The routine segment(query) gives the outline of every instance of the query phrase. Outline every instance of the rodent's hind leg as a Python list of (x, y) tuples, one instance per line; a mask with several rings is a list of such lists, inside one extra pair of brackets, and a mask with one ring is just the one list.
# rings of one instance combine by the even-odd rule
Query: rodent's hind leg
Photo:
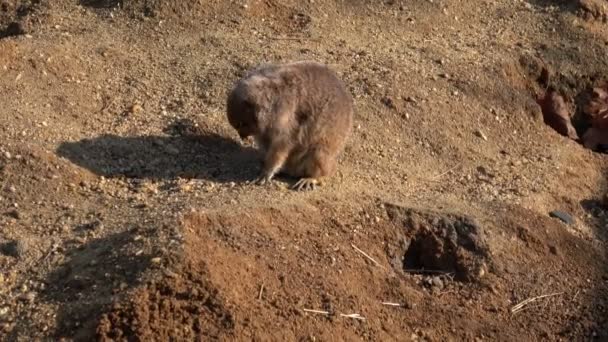
[(300, 179), (291, 187), (293, 190), (302, 191), (313, 190), (335, 171), (336, 165), (335, 154), (330, 153), (324, 148), (315, 148), (309, 152), (309, 154), (302, 160), (300, 164), (303, 168), (299, 170), (301, 179)]

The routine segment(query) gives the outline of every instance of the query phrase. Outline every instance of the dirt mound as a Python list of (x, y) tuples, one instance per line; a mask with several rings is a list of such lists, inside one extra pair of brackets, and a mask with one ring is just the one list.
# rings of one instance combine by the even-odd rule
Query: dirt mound
[[(581, 254), (584, 242), (557, 231), (551, 219), (541, 219), (517, 208), (522, 221), (531, 220), (537, 224), (533, 232), (508, 218), (504, 220), (505, 227), (512, 227), (523, 241), (541, 244), (517, 250), (518, 261), (506, 257), (515, 251), (504, 245), (492, 252), (479, 225), (474, 220), (458, 215), (416, 210), (394, 205), (375, 205), (356, 208), (335, 207), (326, 202), (313, 206), (296, 206), (280, 208), (253, 208), (232, 213), (189, 214), (183, 221), (186, 245), (183, 255), (169, 264), (163, 278), (134, 292), (126, 302), (119, 302), (102, 319), (97, 329), (100, 340), (195, 338), (298, 340), (356, 339), (383, 340), (409, 336), (413, 338), (438, 338), (446, 332), (461, 339), (483, 336), (495, 339), (512, 338), (532, 330), (551, 338), (579, 333), (591, 321), (580, 321), (581, 326), (568, 326), (569, 315), (579, 315), (577, 307), (565, 297), (554, 298), (543, 306), (551, 318), (541, 322), (529, 319), (536, 309), (512, 316), (508, 309), (539, 290), (535, 281), (527, 278), (535, 274), (545, 281), (553, 277), (542, 270), (548, 266), (544, 261), (528, 265), (528, 260), (541, 260), (559, 254), (570, 264), (588, 263), (595, 255), (593, 251)], [(558, 267), (565, 276), (550, 284), (556, 290), (568, 291), (571, 266)], [(393, 269), (391, 259), (417, 270)], [(499, 258), (498, 266), (491, 262), (490, 254)], [(406, 246), (398, 256), (394, 246)], [(592, 263), (586, 275), (601, 265)], [(544, 246), (543, 240), (552, 241), (551, 249)], [(505, 280), (514, 278), (520, 279), (513, 284)], [(440, 319), (446, 315), (455, 318), (445, 321)], [(357, 313), (361, 319), (345, 317)]]
[(223, 304), (222, 295), (207, 283), (208, 274), (205, 269), (205, 264), (195, 263), (178, 266), (177, 272), (169, 271), (164, 273), (168, 276), (161, 281), (152, 283), (139, 288), (133, 292), (127, 302), (114, 304), (111, 312), (103, 316), (97, 328), (97, 338), (102, 341), (159, 340), (168, 340), (172, 339), (185, 340), (216, 338), (223, 336), (229, 336), (234, 326), (233, 318)]

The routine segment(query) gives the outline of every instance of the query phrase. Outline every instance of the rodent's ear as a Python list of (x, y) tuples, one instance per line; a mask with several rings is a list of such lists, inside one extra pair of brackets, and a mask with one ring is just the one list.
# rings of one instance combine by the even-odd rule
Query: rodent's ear
[(259, 91), (265, 87), (267, 79), (264, 77), (257, 75), (255, 75), (248, 79), (248, 86)]

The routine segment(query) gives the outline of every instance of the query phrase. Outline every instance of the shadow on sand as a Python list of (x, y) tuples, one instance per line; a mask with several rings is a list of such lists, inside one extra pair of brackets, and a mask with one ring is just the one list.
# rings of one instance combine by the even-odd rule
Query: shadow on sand
[[(171, 136), (141, 136), (123, 137), (115, 135), (106, 135), (74, 142), (64, 142), (57, 148), (57, 154), (94, 173), (108, 178), (117, 177), (162, 179), (191, 178), (205, 179), (217, 182), (239, 182), (253, 179), (257, 173), (260, 165), (260, 159), (255, 149), (242, 146), (235, 141), (213, 133), (184, 134), (179, 132)], [(169, 128), (175, 133), (175, 126), (182, 127), (185, 123), (179, 123)]]

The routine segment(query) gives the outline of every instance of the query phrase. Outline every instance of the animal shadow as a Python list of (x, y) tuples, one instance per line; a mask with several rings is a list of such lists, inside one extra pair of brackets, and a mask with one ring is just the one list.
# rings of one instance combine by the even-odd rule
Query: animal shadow
[(90, 139), (85, 139), (75, 142), (64, 142), (57, 149), (57, 154), (98, 175), (106, 177), (149, 178), (153, 179), (200, 178), (222, 183), (229, 182), (240, 182), (253, 179), (258, 171), (260, 159), (255, 149), (242, 146), (235, 141), (216, 134), (203, 131), (193, 132), (191, 123), (182, 121), (173, 124), (166, 129), (170, 136), (137, 136), (125, 137), (108, 134)]

